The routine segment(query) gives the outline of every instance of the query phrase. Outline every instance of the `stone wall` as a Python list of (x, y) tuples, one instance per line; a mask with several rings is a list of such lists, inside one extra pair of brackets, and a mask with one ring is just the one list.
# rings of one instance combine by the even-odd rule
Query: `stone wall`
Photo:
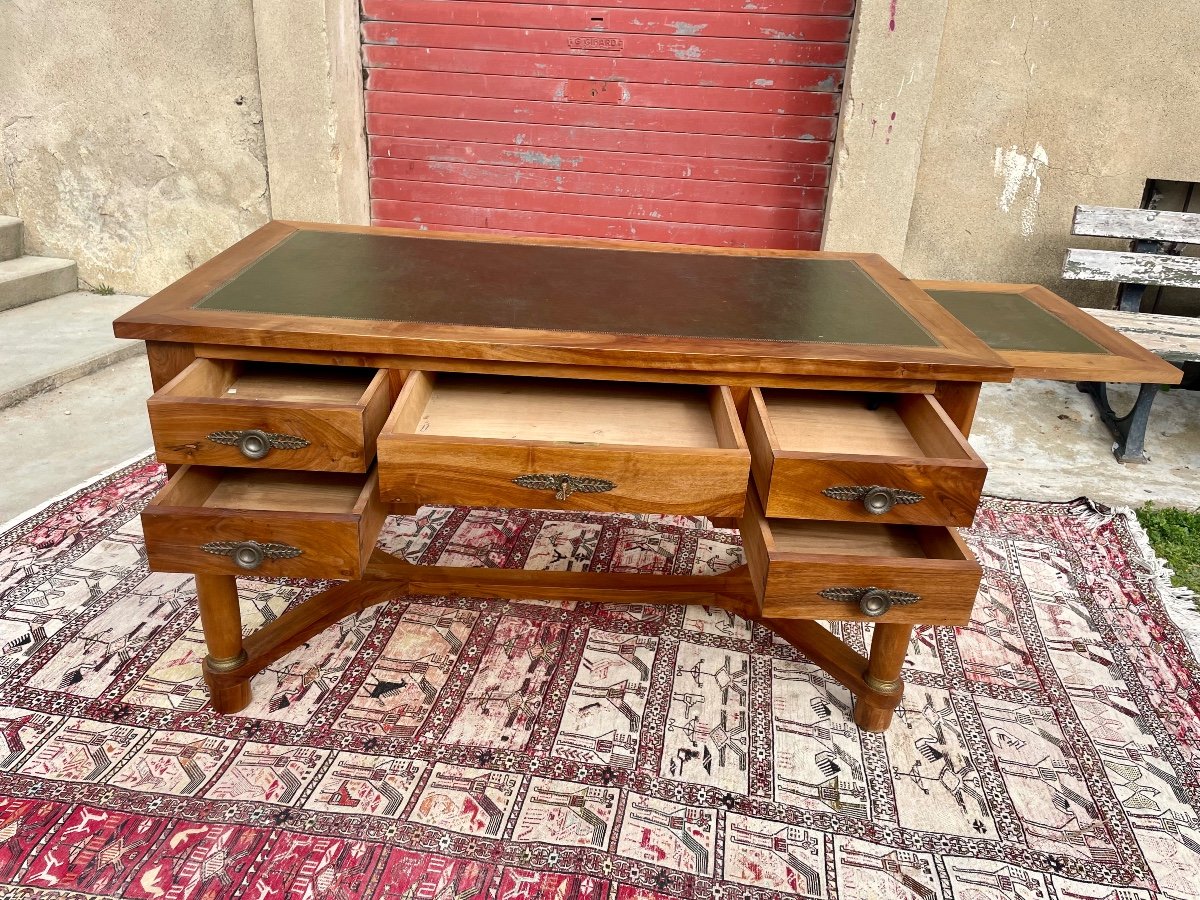
[(899, 267), (903, 260), (927, 120), (934, 89), (947, 0), (925, 0), (901, 11), (895, 0), (858, 0), (827, 209), (824, 242), (826, 249), (876, 252)]
[(107, 284), (124, 293), (153, 293), (269, 219), (266, 163), (251, 0), (108, 0), (98, 3), (69, 0), (0, 0), (0, 212), (24, 218), (27, 253), (76, 258), (82, 280), (90, 285)]
[(253, 0), (255, 29), (267, 151), (272, 215), (276, 218), (356, 224), (370, 224), (358, 0)]

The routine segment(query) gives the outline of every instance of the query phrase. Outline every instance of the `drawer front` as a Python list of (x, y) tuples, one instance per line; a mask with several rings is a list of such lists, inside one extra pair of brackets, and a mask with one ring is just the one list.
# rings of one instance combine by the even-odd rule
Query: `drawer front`
[[(171, 495), (166, 488), (141, 514), (150, 568), (155, 571), (227, 574), (241, 577), (343, 579), (356, 579), (362, 575), (387, 511), (378, 499), (377, 482), (371, 477), (355, 512), (343, 514), (313, 513), (277, 510), (234, 510), (172, 505)], [(174, 475), (172, 481), (188, 474), (187, 466)]]
[(852, 621), (871, 621), (949, 625), (967, 625), (981, 579), (979, 568), (940, 560), (916, 560), (873, 565), (863, 560), (844, 562), (826, 558), (811, 557), (773, 561), (767, 576), (762, 604), (764, 617)]
[(225, 361), (199, 360), (147, 401), (157, 457), (164, 463), (337, 472), (366, 472), (375, 454), (376, 438), (390, 408), (392, 395), (386, 371), (376, 372), (358, 400), (344, 403), (251, 399), (239, 399), (235, 396), (188, 396), (189, 387), (201, 381), (195, 366), (215, 367), (218, 375)]
[(749, 476), (749, 454), (729, 389), (575, 382), (568, 380), (483, 378), (411, 372), (378, 441), (381, 492), (384, 500), (408, 503), (539, 508), (586, 511), (738, 516), (743, 511)]
[(527, 445), (511, 446), (449, 441), (419, 436), (402, 437), (385, 435), (379, 441), (380, 490), (384, 500), (425, 504), (535, 508), (605, 512), (659, 513), (684, 515), (741, 516), (748, 482), (749, 457), (745, 451), (584, 448)]
[(781, 551), (773, 541), (770, 521), (749, 510), (741, 524), (746, 557), (765, 617), (806, 619), (964, 625), (968, 623), (981, 579), (981, 569), (954, 529), (926, 525), (928, 544), (945, 548), (944, 558), (880, 556), (866, 549), (862, 554), (800, 553)]
[(772, 418), (772, 411), (759, 390), (752, 390), (745, 433), (751, 450), (754, 487), (768, 517), (924, 525), (971, 525), (988, 469), (931, 395), (916, 395), (894, 398), (903, 415), (892, 420), (910, 430), (909, 446), (898, 448), (882, 442), (876, 447), (861, 437), (847, 440), (848, 453), (838, 449), (838, 429), (856, 424), (831, 418), (831, 434), (820, 440), (821, 450), (789, 449), (807, 446), (802, 430), (797, 436), (794, 421), (790, 437)]
[(341, 472), (364, 472), (370, 467), (375, 448), (375, 434), (369, 429), (363, 411), (345, 409), (321, 410), (248, 408), (235, 403), (168, 401), (148, 406), (157, 457), (165, 463)]
[(768, 474), (760, 475), (761, 465), (755, 471), (756, 489), (768, 516), (788, 518), (969, 526), (973, 520), (986, 476), (986, 469), (981, 466), (789, 458), (785, 456), (773, 459)]

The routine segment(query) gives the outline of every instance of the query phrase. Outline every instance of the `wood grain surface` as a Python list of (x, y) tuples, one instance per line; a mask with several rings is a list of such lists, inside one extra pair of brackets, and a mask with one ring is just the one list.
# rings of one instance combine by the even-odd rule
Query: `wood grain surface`
[(1117, 208), (1081, 205), (1075, 208), (1072, 231), (1074, 235), (1150, 240), (1185, 243), (1200, 243), (1200, 214), (1158, 210)]
[(1200, 318), (1147, 313), (1126, 312), (1118, 310), (1086, 309), (1087, 314), (1108, 327), (1113, 329), (1164, 360), (1176, 363), (1200, 360)]
[(804, 376), (624, 368), (615, 366), (592, 366), (525, 363), (514, 361), (476, 360), (379, 354), (348, 353), (330, 349), (284, 349), (201, 344), (194, 347), (198, 357), (217, 359), (221, 358), (383, 368), (398, 372), (409, 371), (449, 372), (606, 381), (623, 381), (665, 384), (698, 384), (735, 386), (746, 390), (751, 386), (788, 387), (824, 390), (884, 391), (894, 393), (931, 393), (938, 387), (958, 382), (937, 382), (926, 379), (898, 379), (831, 376)]
[(1069, 249), (1064, 260), (1063, 277), (1067, 279), (1118, 282), (1191, 288), (1200, 288), (1200, 259), (1188, 257), (1159, 254), (1083, 249)]
[(159, 390), (192, 363), (195, 357), (194, 348), (189, 344), (146, 340), (146, 348), (153, 390)]

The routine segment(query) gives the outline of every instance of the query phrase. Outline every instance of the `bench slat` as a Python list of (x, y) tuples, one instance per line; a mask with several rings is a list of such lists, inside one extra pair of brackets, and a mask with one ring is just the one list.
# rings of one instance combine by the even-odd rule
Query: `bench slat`
[(1063, 278), (1079, 280), (1111, 281), (1193, 288), (1200, 288), (1200, 258), (1125, 252), (1072, 249), (1067, 252), (1063, 268)]
[(1200, 214), (1140, 209), (1131, 209), (1081, 205), (1076, 207), (1072, 231), (1075, 235), (1163, 241), (1185, 243), (1200, 243)]
[(1146, 349), (1171, 362), (1200, 361), (1200, 319), (1157, 314), (1124, 312), (1117, 310), (1085, 309), (1085, 311), (1102, 323), (1133, 340)]

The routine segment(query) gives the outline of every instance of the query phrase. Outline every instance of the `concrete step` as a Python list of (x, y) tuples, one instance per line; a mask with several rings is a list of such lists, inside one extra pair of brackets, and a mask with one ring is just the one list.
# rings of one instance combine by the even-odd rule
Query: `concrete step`
[(0, 261), (5, 261), (13, 259), (22, 255), (23, 239), (23, 224), (21, 219), (7, 216), (0, 216)]
[(81, 291), (72, 292), (17, 308), (0, 311), (0, 357), (5, 363), (0, 369), (0, 409), (90, 374), (121, 360), (144, 353), (144, 344), (139, 341), (117, 340), (112, 333), (111, 320), (139, 303), (144, 298), (127, 295), (101, 296)]
[(0, 458), (4, 465), (4, 486), (0, 493), (0, 523), (6, 522), (45, 501), (141, 453), (150, 451), (151, 443), (145, 401), (151, 390), (148, 368), (144, 357), (123, 361), (0, 411)]
[(76, 263), (71, 260), (31, 256), (21, 256), (0, 262), (0, 311), (12, 309), (78, 289)]

